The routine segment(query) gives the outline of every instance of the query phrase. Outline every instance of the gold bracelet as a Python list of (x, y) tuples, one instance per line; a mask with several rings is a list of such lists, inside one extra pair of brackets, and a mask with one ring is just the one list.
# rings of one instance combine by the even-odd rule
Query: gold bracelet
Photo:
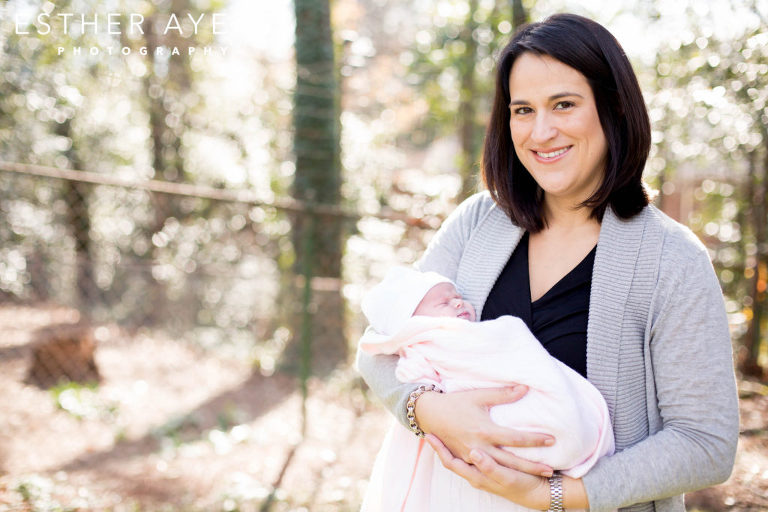
[(435, 391), (442, 393), (443, 391), (438, 388), (433, 384), (429, 385), (420, 385), (417, 389), (410, 393), (409, 398), (406, 404), (406, 410), (407, 412), (406, 417), (408, 420), (410, 429), (412, 430), (417, 437), (424, 437), (425, 433), (418, 425), (416, 422), (415, 411), (416, 400), (423, 394), (430, 391)]

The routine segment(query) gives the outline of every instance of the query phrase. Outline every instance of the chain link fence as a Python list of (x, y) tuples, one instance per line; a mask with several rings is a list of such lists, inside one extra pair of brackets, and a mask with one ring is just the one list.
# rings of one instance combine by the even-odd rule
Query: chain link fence
[[(95, 173), (17, 164), (1, 163), (0, 214), (6, 219), (0, 226), (0, 301), (8, 303), (57, 304), (77, 311), (70, 323), (42, 328), (28, 348), (34, 352), (28, 378), (40, 386), (50, 386), (62, 379), (86, 382), (101, 377), (93, 360), (93, 325), (114, 324), (130, 332), (153, 330), (208, 349), (230, 351), (250, 358), (265, 373), (273, 372), (282, 359), (284, 366), (307, 377), (310, 372), (324, 373), (349, 360), (349, 340), (357, 335), (363, 325), (358, 306), (361, 292), (391, 264), (408, 261), (423, 250), (429, 231), (441, 222), (438, 214), (414, 217), (388, 210), (365, 216), (336, 207), (304, 204), (288, 199), (266, 202), (245, 191), (234, 191), (157, 181), (135, 183)], [(329, 271), (328, 255), (322, 255), (322, 226), (335, 223), (346, 245), (339, 266), (345, 272)], [(302, 241), (291, 236), (292, 226), (303, 224)]]
[[(229, 190), (160, 181), (132, 181), (104, 174), (0, 161), (0, 386), (9, 391), (1, 399), (3, 432), (0, 436), (0, 503), (18, 503), (18, 510), (81, 504), (81, 509), (148, 510), (187, 507), (195, 510), (224, 509), (234, 502), (239, 510), (282, 511), (313, 503), (311, 510), (352, 510), (358, 505), (378, 442), (368, 437), (386, 424), (377, 415), (385, 413), (365, 399), (365, 389), (350, 367), (356, 342), (366, 323), (358, 309), (363, 292), (379, 280), (391, 265), (414, 262), (452, 205), (452, 198), (409, 188), (408, 183), (424, 184), (428, 179), (406, 180), (386, 195), (389, 203), (362, 214), (347, 207), (306, 204), (287, 198), (259, 197), (247, 190)], [(329, 251), (329, 233), (339, 233), (339, 252)], [(79, 485), (93, 493), (89, 498), (75, 497)], [(196, 480), (199, 467), (217, 474)], [(171, 471), (184, 477), (155, 483)], [(233, 443), (240, 443), (238, 450), (221, 456)]]

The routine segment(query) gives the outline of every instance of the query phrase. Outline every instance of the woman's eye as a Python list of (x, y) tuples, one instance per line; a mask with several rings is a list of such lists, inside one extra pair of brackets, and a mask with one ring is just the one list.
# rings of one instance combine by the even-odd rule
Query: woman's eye
[(532, 112), (532, 108), (525, 106), (518, 106), (520, 107), (513, 108), (512, 112), (516, 115), (523, 115)]
[(558, 110), (566, 110), (571, 108), (575, 106), (575, 104), (571, 101), (560, 101), (555, 105), (555, 109)]

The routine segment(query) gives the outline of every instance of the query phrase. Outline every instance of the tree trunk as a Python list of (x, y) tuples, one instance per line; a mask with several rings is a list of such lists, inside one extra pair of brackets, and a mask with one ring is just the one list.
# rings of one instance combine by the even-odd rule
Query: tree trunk
[[(88, 198), (90, 194), (90, 185), (68, 180), (64, 184), (64, 198), (67, 205), (66, 219), (75, 243), (76, 284), (75, 305), (84, 314), (88, 314), (89, 305), (97, 301), (95, 295), (97, 291), (93, 273), (92, 248), (90, 215), (88, 208)], [(57, 135), (68, 138), (71, 144), (65, 155), (73, 169), (83, 170), (83, 166), (78, 156), (71, 126), (71, 120), (68, 119), (56, 126)]]
[[(341, 197), (341, 176), (338, 84), (334, 59), (329, 0), (295, 0), (297, 81), (294, 99), (294, 147), (296, 166), (292, 196), (302, 201), (327, 205), (339, 205)], [(302, 374), (324, 374), (346, 359), (348, 350), (344, 329), (341, 289), (341, 261), (343, 245), (341, 218), (329, 215), (309, 213), (292, 215), (292, 237), (295, 256), (294, 273), (303, 277), (294, 279), (297, 305), (301, 305), (301, 311), (293, 315), (293, 337), (283, 356), (282, 369), (300, 369)]]
[(748, 329), (744, 338), (744, 348), (739, 359), (739, 366), (743, 374), (753, 376), (762, 376), (763, 370), (759, 364), (759, 358), (763, 335), (762, 328), (766, 298), (766, 226), (766, 212), (765, 205), (767, 180), (765, 175), (768, 168), (768, 152), (766, 154), (761, 171), (758, 176), (755, 151), (748, 154), (749, 171), (747, 196), (750, 203), (749, 216), (757, 250), (751, 265), (747, 267), (750, 271), (749, 292), (751, 300), (752, 317), (749, 322)]
[(469, 10), (464, 28), (461, 37), (466, 46), (461, 66), (461, 78), (459, 114), (461, 152), (459, 158), (459, 170), (461, 178), (461, 188), (459, 200), (465, 199), (476, 191), (477, 181), (477, 175), (475, 167), (475, 161), (477, 153), (476, 137), (478, 129), (475, 118), (476, 87), (475, 82), (475, 68), (477, 56), (477, 43), (473, 36), (478, 25), (474, 18), (478, 5), (478, 0), (469, 0)]
[(517, 31), (521, 26), (529, 22), (529, 16), (526, 10), (523, 5), (522, 0), (512, 0), (512, 17), (513, 33)]

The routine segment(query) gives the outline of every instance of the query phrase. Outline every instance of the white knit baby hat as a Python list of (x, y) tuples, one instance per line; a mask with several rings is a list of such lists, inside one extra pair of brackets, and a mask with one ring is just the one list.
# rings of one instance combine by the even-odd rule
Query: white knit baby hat
[(376, 332), (390, 336), (396, 333), (412, 315), (427, 292), (436, 285), (445, 282), (454, 284), (451, 280), (435, 272), (421, 272), (411, 267), (397, 266), (390, 269), (383, 280), (369, 291), (364, 297), (361, 304), (362, 311)]

